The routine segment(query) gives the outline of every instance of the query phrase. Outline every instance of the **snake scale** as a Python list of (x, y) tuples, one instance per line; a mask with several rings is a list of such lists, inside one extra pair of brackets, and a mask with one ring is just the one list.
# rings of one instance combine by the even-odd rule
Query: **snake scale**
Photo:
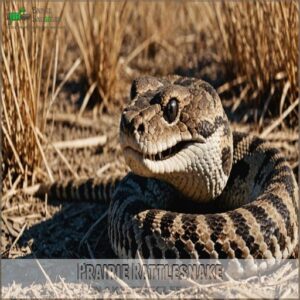
[(100, 180), (92, 179), (82, 182), (56, 183), (47, 189), (51, 197), (66, 199), (109, 201), (108, 220), (108, 234), (112, 249), (119, 258), (135, 258), (139, 254), (144, 258), (290, 258), (298, 245), (298, 187), (292, 171), (283, 154), (277, 149), (272, 147), (264, 140), (244, 133), (232, 132), (229, 122), (217, 93), (211, 85), (199, 79), (174, 76), (159, 78), (145, 76), (133, 81), (130, 95), (132, 99), (121, 115), (120, 130), (120, 142), (126, 162), (132, 171), (119, 180), (111, 179)]

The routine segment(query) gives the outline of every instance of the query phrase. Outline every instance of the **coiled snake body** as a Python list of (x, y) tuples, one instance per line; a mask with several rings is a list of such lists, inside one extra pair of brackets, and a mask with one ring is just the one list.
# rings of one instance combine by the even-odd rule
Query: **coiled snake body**
[[(298, 187), (292, 171), (282, 154), (263, 140), (246, 134), (232, 132), (218, 94), (209, 84), (201, 80), (176, 76), (170, 76), (165, 78), (143, 77), (133, 82), (131, 90), (131, 101), (122, 113), (120, 127), (120, 141), (126, 162), (132, 171), (125, 176), (115, 187), (109, 183), (97, 185), (90, 180), (88, 188), (77, 188), (72, 182), (65, 186), (73, 197), (93, 199), (112, 196), (108, 213), (108, 233), (113, 250), (119, 257), (126, 258), (137, 257), (138, 253), (145, 258), (288, 258), (293, 254), (298, 243)], [(57, 187), (52, 189), (56, 196), (63, 195), (68, 198), (67, 192), (57, 191)]]

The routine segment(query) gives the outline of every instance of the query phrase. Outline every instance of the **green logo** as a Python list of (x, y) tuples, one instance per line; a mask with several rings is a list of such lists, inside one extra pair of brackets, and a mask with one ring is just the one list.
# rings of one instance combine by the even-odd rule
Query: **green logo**
[(14, 21), (16, 21), (25, 20), (30, 18), (31, 14), (27, 13), (24, 7), (21, 7), (18, 12), (9, 12), (7, 18), (10, 24)]
[(47, 22), (51, 22), (52, 19), (51, 16), (45, 16), (44, 21)]

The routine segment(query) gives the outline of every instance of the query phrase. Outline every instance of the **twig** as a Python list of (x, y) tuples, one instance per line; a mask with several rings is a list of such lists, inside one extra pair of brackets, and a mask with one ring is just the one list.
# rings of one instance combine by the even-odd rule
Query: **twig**
[(39, 135), (44, 141), (52, 146), (58, 154), (67, 167), (75, 178), (78, 179), (79, 177), (76, 171), (74, 171), (74, 170), (70, 164), (67, 159), (62, 153), (53, 143), (49, 143), (46, 137), (37, 129), (37, 131)]
[(260, 137), (264, 138), (278, 126), (289, 114), (299, 103), (299, 97), (295, 102), (290, 105), (282, 114), (280, 117), (264, 130), (260, 135)]
[(9, 250), (8, 255), (9, 257), (10, 255), (11, 250), (14, 248), (14, 247), (23, 233), (27, 225), (27, 223), (25, 223), (22, 228), (18, 235), (12, 244)]
[(5, 127), (3, 123), (2, 124), (2, 129), (4, 133), (4, 135), (5, 135), (12, 150), (15, 156), (17, 162), (21, 170), (22, 174), (24, 173), (24, 169), (22, 164), (20, 160), (20, 158), (10, 138), (8, 132), (7, 132)]
[(25, 187), (25, 188), (18, 190), (21, 192), (28, 195), (32, 195), (36, 194), (36, 192), (40, 189), (41, 185), (42, 184), (36, 184), (34, 185), (29, 187)]
[(95, 256), (91, 248), (89, 243), (87, 241), (86, 245), (87, 244), (88, 251), (91, 259), (95, 259)]
[(53, 143), (51, 144), (58, 149), (74, 148), (79, 149), (77, 148), (82, 148), (96, 146), (102, 146), (106, 143), (107, 139), (107, 137), (105, 136), (95, 136), (97, 137), (93, 137), (82, 139), (78, 139), (66, 141), (62, 141)]
[(2, 197), (2, 201), (4, 201), (8, 198), (16, 194), (17, 192), (16, 187), (21, 179), (21, 175), (19, 175), (13, 184), (10, 190)]
[(263, 110), (260, 117), (259, 122), (259, 127), (261, 127), (263, 123), (264, 116), (266, 112), (268, 107), (269, 107), (270, 100), (271, 100), (274, 93), (275, 89), (274, 85), (272, 84), (271, 88), (270, 93), (264, 105)]
[(83, 102), (81, 106), (78, 114), (78, 118), (80, 118), (86, 107), (91, 96), (95, 89), (97, 85), (97, 82), (96, 81), (92, 83), (92, 84), (88, 90), (84, 98)]
[(29, 207), (32, 205), (28, 203), (24, 203), (26, 204), (19, 204), (15, 206), (2, 210), (1, 214), (2, 212), (2, 214), (10, 212), (18, 209), (20, 210), (20, 209), (25, 207)]
[(277, 131), (269, 134), (268, 136), (268, 140), (274, 140), (283, 141), (294, 142), (299, 140), (299, 134), (296, 132), (290, 132), (285, 130), (283, 131)]
[(111, 167), (112, 164), (110, 163), (106, 163), (105, 165), (100, 168), (96, 171), (96, 175), (99, 177), (107, 170)]
[(50, 117), (50, 116), (47, 117), (47, 121), (48, 120), (56, 122), (64, 122), (68, 123), (72, 125), (76, 124), (81, 126), (97, 128), (97, 129), (100, 128), (95, 122), (89, 119), (84, 118), (80, 117), (79, 118), (75, 115), (69, 114), (60, 113), (56, 113), (56, 114)]
[(5, 225), (6, 225), (7, 229), (12, 236), (17, 237), (19, 233), (12, 228), (9, 223), (6, 217), (2, 214), (2, 220)]
[(36, 128), (34, 125), (33, 121), (30, 114), (28, 106), (26, 102), (26, 101), (24, 102), (25, 106), (25, 110), (28, 115), (29, 121), (30, 127), (31, 125), (32, 131), (33, 133), (38, 147), (43, 160), (49, 177), (52, 183), (53, 181), (54, 183), (54, 178), (52, 174), (51, 170), (48, 164), (45, 154), (43, 150), (40, 142), (38, 136)]
[(290, 82), (288, 81), (287, 81), (284, 86), (283, 89), (282, 95), (280, 101), (280, 109), (279, 111), (281, 115), (283, 107), (287, 94), (288, 91), (291, 86)]
[[(11, 87), (11, 91), (13, 96), (13, 98), (16, 108), (18, 117), (20, 121), (21, 128), (23, 131), (25, 127), (24, 126), (20, 111), (20, 106), (19, 106), (16, 94), (14, 87), (13, 80), (11, 76), (11, 73), (9, 72), (10, 68), (9, 68), (7, 60), (4, 52), (4, 48), (2, 47), (1, 46), (2, 53), (2, 57), (4, 64), (6, 72), (8, 77), (9, 83)], [(26, 51), (25, 52), (26, 54)]]
[(41, 270), (47, 281), (50, 285), (53, 290), (54, 293), (57, 298), (59, 298), (59, 296), (50, 278), (41, 265), (38, 259), (36, 261)]
[(240, 104), (244, 99), (246, 95), (250, 89), (250, 85), (248, 84), (247, 84), (234, 104), (231, 110), (233, 114), (239, 106)]
[(141, 266), (142, 268), (143, 273), (145, 278), (146, 285), (148, 289), (151, 289), (151, 287), (147, 273), (145, 269), (141, 255), (140, 255), (139, 251), (137, 251), (137, 255)]
[(128, 65), (131, 60), (133, 59), (149, 45), (156, 40), (155, 34), (153, 34), (153, 35), (144, 41), (135, 48), (125, 60), (123, 64), (124, 64), (124, 66)]
[(48, 109), (46, 113), (46, 118), (47, 118), (51, 107), (55, 100), (58, 94), (62, 88), (69, 78), (80, 64), (81, 62), (81, 58), (78, 58), (74, 63), (70, 69), (61, 83), (60, 83), (51, 99)]
[(217, 89), (218, 94), (221, 94), (235, 86), (236, 86), (243, 83), (245, 81), (246, 77), (245, 76), (241, 76), (239, 77), (238, 77), (232, 81), (231, 82), (227, 82), (219, 87)]

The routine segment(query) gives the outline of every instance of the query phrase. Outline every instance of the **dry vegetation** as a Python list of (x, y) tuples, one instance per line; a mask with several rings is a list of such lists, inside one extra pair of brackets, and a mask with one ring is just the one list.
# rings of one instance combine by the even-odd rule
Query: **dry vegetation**
[[(59, 208), (53, 208), (23, 194), (22, 189), (31, 187), (38, 181), (51, 181), (55, 178), (93, 176), (103, 161), (113, 161), (118, 154), (117, 133), (119, 112), (126, 101), (131, 80), (141, 74), (162, 75), (173, 73), (204, 78), (212, 83), (218, 90), (234, 127), (240, 130), (257, 132), (284, 151), (296, 175), (298, 171), (298, 104), (299, 100), (298, 77), (298, 15), (299, 5), (297, 1), (256, 1), (211, 3), (195, 2), (149, 2), (133, 1), (91, 2), (74, 4), (64, 3), (2, 1), (2, 42), (1, 49), (2, 63), (1, 73), (2, 79), (1, 97), (2, 187), (3, 200), (1, 204), (3, 224), (1, 242), (1, 252), (4, 257), (18, 257), (31, 254), (40, 255), (30, 246), (17, 245), (24, 233), (36, 224), (52, 218)], [(61, 28), (35, 27), (31, 20), (19, 22), (32, 24), (32, 28), (10, 28), (6, 19), (8, 12), (18, 10), (22, 4), (30, 13), (33, 6), (52, 9), (57, 16), (62, 16)], [(80, 151), (74, 148), (66, 150), (56, 147), (63, 140), (78, 138), (87, 138)], [(100, 150), (93, 150), (90, 135), (102, 136), (96, 143)], [(79, 239), (81, 245), (90, 231), (79, 226), (83, 232)], [(76, 250), (57, 256), (75, 257)], [(97, 222), (97, 218), (88, 216), (86, 222)], [(78, 211), (78, 206), (70, 214), (73, 220)], [(90, 209), (93, 215), (93, 206), (84, 205), (82, 210)], [(90, 257), (91, 251), (88, 247), (83, 256)], [(99, 237), (94, 241), (98, 245)]]
[[(10, 29), (6, 18), (2, 18), (3, 38), (1, 50), (1, 54), (3, 62), (2, 83), (3, 83), (1, 91), (2, 99), (2, 118), (1, 127), (3, 135), (2, 142), (2, 152), (3, 158), (2, 171), (2, 175), (5, 180), (8, 176), (10, 181), (14, 182), (14, 186), (22, 185), (23, 181), (27, 184), (32, 184), (32, 180), (33, 172), (43, 158), (47, 166), (40, 139), (38, 136), (39, 131), (44, 131), (46, 123), (46, 116), (51, 104), (55, 99), (56, 85), (56, 75), (58, 60), (58, 55), (59, 35), (57, 30), (52, 30), (33, 27), (33, 31), (26, 28)], [(11, 2), (4, 2), (2, 8), (6, 15), (12, 11), (18, 11), (18, 6)], [(52, 173), (49, 169), (49, 177)]]
[[(277, 2), (257, 1), (254, 3), (247, 1), (239, 3), (215, 3), (215, 10), (216, 14), (215, 23), (221, 33), (221, 41), (215, 35), (215, 41), (220, 41), (222, 50), (221, 58), (225, 65), (227, 73), (232, 73), (234, 77), (241, 78), (246, 83), (244, 89), (247, 90), (244, 95), (244, 99), (249, 99), (253, 100), (259, 105), (261, 110), (265, 105), (264, 111), (270, 107), (274, 115), (279, 115), (297, 99), (298, 95), (298, 27), (299, 25), (297, 3), (294, 1), (286, 2)], [(294, 120), (298, 121), (296, 108), (293, 115)], [(266, 104), (264, 98), (270, 100)], [(214, 37), (214, 30), (212, 33)]]

